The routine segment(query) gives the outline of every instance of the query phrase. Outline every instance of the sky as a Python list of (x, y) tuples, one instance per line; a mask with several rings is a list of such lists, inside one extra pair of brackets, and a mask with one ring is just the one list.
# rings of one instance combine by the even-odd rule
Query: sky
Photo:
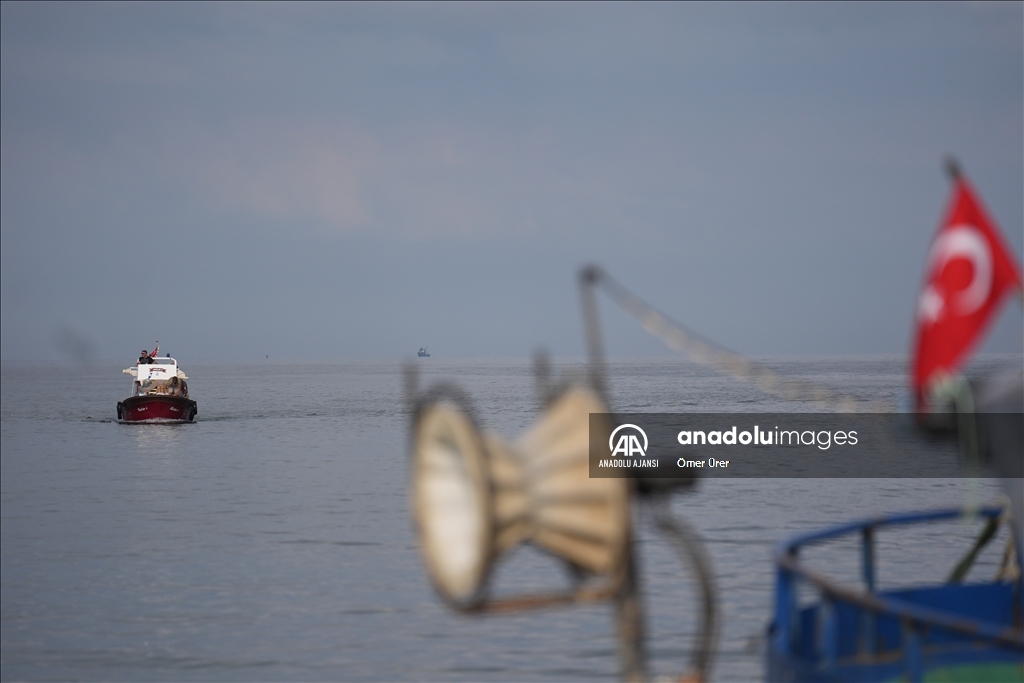
[[(596, 262), (641, 297), (690, 329), (750, 356), (907, 353), (927, 249), (946, 208), (950, 188), (941, 163), (947, 154), (958, 158), (1019, 261), (1024, 245), (1024, 9), (1021, 3), (685, 4), (409, 4), (3, 3), (0, 9), (0, 162), (0, 356), (4, 362), (131, 360), (156, 341), (180, 360), (383, 360), (407, 357), (426, 344), (435, 357), (524, 357), (543, 346), (557, 358), (584, 354), (576, 278), (580, 266)], [(670, 352), (604, 299), (601, 314), (609, 356), (656, 356)], [(1024, 333), (1020, 303), (1010, 301), (984, 350), (1020, 352)]]

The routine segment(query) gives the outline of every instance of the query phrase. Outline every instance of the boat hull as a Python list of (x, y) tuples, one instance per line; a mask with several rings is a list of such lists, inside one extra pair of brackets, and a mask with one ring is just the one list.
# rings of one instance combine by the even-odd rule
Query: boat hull
[(182, 396), (154, 395), (130, 397), (118, 403), (117, 408), (118, 419), (125, 422), (160, 421), (165, 422), (192, 422), (197, 412), (197, 402)]
[[(966, 519), (968, 514), (998, 523), (1005, 510), (990, 506), (970, 511), (953, 509), (876, 517), (804, 534), (781, 544), (776, 550), (776, 611), (768, 633), (767, 680), (800, 683), (862, 683), (880, 681), (1020, 681), (1024, 659), (1024, 637), (1019, 622), (1024, 601), (1021, 576), (967, 584), (950, 578), (946, 583), (875, 591), (876, 529)], [(800, 560), (799, 548), (845, 536), (860, 537), (863, 588), (840, 584), (827, 575), (808, 569)], [(808, 605), (799, 598), (801, 590), (820, 593), (819, 600)], [(977, 544), (968, 558), (982, 547)]]

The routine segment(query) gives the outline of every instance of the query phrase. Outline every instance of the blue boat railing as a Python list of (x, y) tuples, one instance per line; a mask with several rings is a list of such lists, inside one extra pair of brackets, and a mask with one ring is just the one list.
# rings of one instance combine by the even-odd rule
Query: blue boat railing
[[(875, 534), (880, 528), (956, 519), (967, 513), (957, 509), (902, 514), (862, 520), (794, 537), (780, 544), (774, 553), (777, 570), (774, 620), (769, 638), (769, 680), (820, 681), (923, 680), (926, 669), (937, 666), (975, 665), (988, 662), (1024, 662), (1024, 634), (1021, 627), (1024, 598), (1020, 571), (1016, 581), (965, 585), (953, 583), (933, 587), (877, 592)], [(845, 586), (801, 563), (799, 555), (802, 547), (860, 533), (861, 576), (866, 590)], [(821, 603), (801, 609), (797, 589), (802, 582), (813, 587), (821, 594)], [(995, 506), (972, 511), (978, 517), (997, 521), (1004, 510)]]

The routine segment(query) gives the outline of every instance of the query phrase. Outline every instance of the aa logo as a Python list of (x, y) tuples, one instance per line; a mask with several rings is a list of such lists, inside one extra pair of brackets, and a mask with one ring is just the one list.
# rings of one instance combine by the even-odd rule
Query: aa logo
[[(611, 434), (609, 438), (609, 448), (613, 457), (617, 455), (628, 456), (644, 456), (648, 447), (648, 440), (644, 431), (638, 426), (631, 424), (624, 424), (616, 428)], [(641, 446), (638, 436), (642, 437), (643, 445)], [(618, 436), (616, 441), (616, 435), (623, 430), (627, 430)]]

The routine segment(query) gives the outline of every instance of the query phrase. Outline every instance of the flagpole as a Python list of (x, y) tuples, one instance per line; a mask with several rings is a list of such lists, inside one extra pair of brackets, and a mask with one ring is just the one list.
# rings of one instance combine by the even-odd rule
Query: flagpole
[(956, 158), (950, 155), (945, 158), (945, 165), (946, 171), (952, 183), (956, 183), (960, 181), (962, 177), (962, 172), (961, 167)]

